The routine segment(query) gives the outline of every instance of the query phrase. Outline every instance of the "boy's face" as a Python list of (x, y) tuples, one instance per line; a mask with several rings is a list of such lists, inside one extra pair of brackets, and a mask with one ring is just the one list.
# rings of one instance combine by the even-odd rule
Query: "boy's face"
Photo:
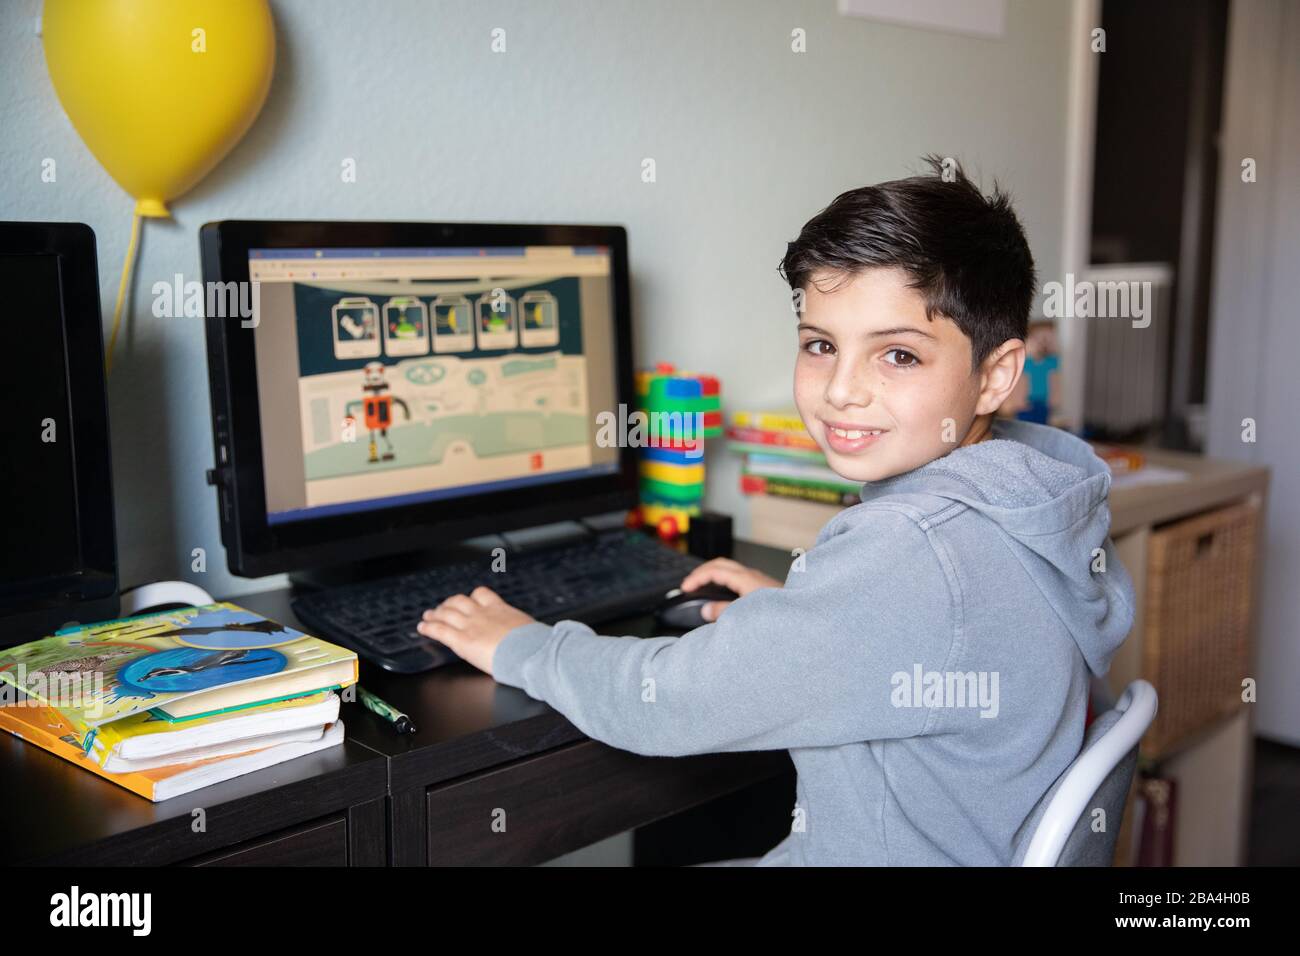
[[(795, 401), (802, 419), (837, 474), (854, 481), (875, 481), (912, 470), (959, 447), (977, 416), (997, 409), (1020, 373), (1013, 354), (1014, 375), (1004, 382), (1006, 375), (995, 371), (994, 380), (971, 368), (971, 342), (952, 320), (939, 316), (928, 320), (922, 296), (908, 286), (908, 276), (897, 268), (867, 268), (848, 281), (832, 272), (819, 271), (805, 289), (804, 310), (798, 325), (799, 349), (795, 371)], [(817, 287), (831, 288), (843, 282), (835, 292), (823, 293)]]

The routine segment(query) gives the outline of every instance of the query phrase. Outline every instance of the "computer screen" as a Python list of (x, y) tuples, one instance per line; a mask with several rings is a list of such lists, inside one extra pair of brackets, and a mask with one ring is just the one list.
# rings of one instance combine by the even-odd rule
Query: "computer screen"
[(11, 316), (22, 319), (22, 357), (6, 363), (3, 388), (4, 414), (14, 439), (6, 439), (6, 453), (0, 457), (0, 499), (15, 506), (7, 509), (5, 536), (8, 542), (0, 553), (0, 588), (13, 591), (30, 585), (31, 580), (75, 573), (81, 562), (75, 503), (76, 487), (70, 400), (65, 359), (67, 345), (63, 321), (58, 255), (0, 255), (0, 285), (10, 291)]
[(254, 334), (267, 524), (274, 526), (509, 489), (524, 497), (542, 495), (546, 484), (618, 472), (619, 450), (597, 443), (596, 412), (617, 407), (614, 309), (610, 249), (604, 246), (477, 246), (461, 247), (249, 248), (248, 274), (256, 294)]
[(13, 334), (0, 381), (0, 403), (4, 418), (4, 454), (0, 456), (0, 499), (8, 505), (0, 540), (0, 646), (44, 636), (70, 620), (92, 621), (114, 616), (118, 609), (116, 552), (103, 359), (94, 234), (85, 224), (0, 222), (0, 285), (7, 289)]

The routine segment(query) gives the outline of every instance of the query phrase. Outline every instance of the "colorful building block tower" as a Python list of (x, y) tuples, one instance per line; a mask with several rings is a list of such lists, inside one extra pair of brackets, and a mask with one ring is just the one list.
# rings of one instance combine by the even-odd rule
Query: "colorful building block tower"
[(633, 517), (633, 524), (654, 525), (661, 537), (671, 539), (688, 531), (690, 516), (699, 514), (704, 494), (703, 438), (719, 437), (723, 433), (719, 383), (716, 377), (695, 373), (676, 371), (673, 365), (660, 362), (653, 371), (639, 370), (635, 376), (640, 410), (646, 416), (647, 444), (641, 449), (640, 474), (640, 507)]

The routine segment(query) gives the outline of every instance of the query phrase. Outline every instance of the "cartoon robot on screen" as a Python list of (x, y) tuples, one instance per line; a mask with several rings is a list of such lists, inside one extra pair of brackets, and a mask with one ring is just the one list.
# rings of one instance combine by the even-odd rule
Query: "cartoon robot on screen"
[[(368, 431), (369, 463), (393, 460), (395, 456), (393, 446), (388, 434), (393, 418), (393, 404), (401, 406), (408, 422), (411, 418), (409, 407), (405, 401), (389, 393), (389, 386), (385, 377), (385, 367), (380, 361), (365, 364), (363, 371), (363, 399), (349, 402), (344, 411), (348, 419), (355, 421), (355, 409), (359, 406), (363, 408), (365, 425)], [(386, 444), (386, 450), (382, 457), (377, 452), (376, 431)]]

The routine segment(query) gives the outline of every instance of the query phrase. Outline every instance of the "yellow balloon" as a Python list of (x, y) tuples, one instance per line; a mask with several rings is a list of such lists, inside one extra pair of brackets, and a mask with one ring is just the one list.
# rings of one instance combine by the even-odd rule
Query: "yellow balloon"
[(249, 128), (259, 112), (269, 90), (275, 59), (274, 23), (266, 0), (46, 0), (42, 20), (43, 43), (51, 80), (68, 117), (94, 155), (117, 182), (137, 200), (137, 211), (144, 216), (168, 217), (166, 202), (187, 192), (221, 160)]

